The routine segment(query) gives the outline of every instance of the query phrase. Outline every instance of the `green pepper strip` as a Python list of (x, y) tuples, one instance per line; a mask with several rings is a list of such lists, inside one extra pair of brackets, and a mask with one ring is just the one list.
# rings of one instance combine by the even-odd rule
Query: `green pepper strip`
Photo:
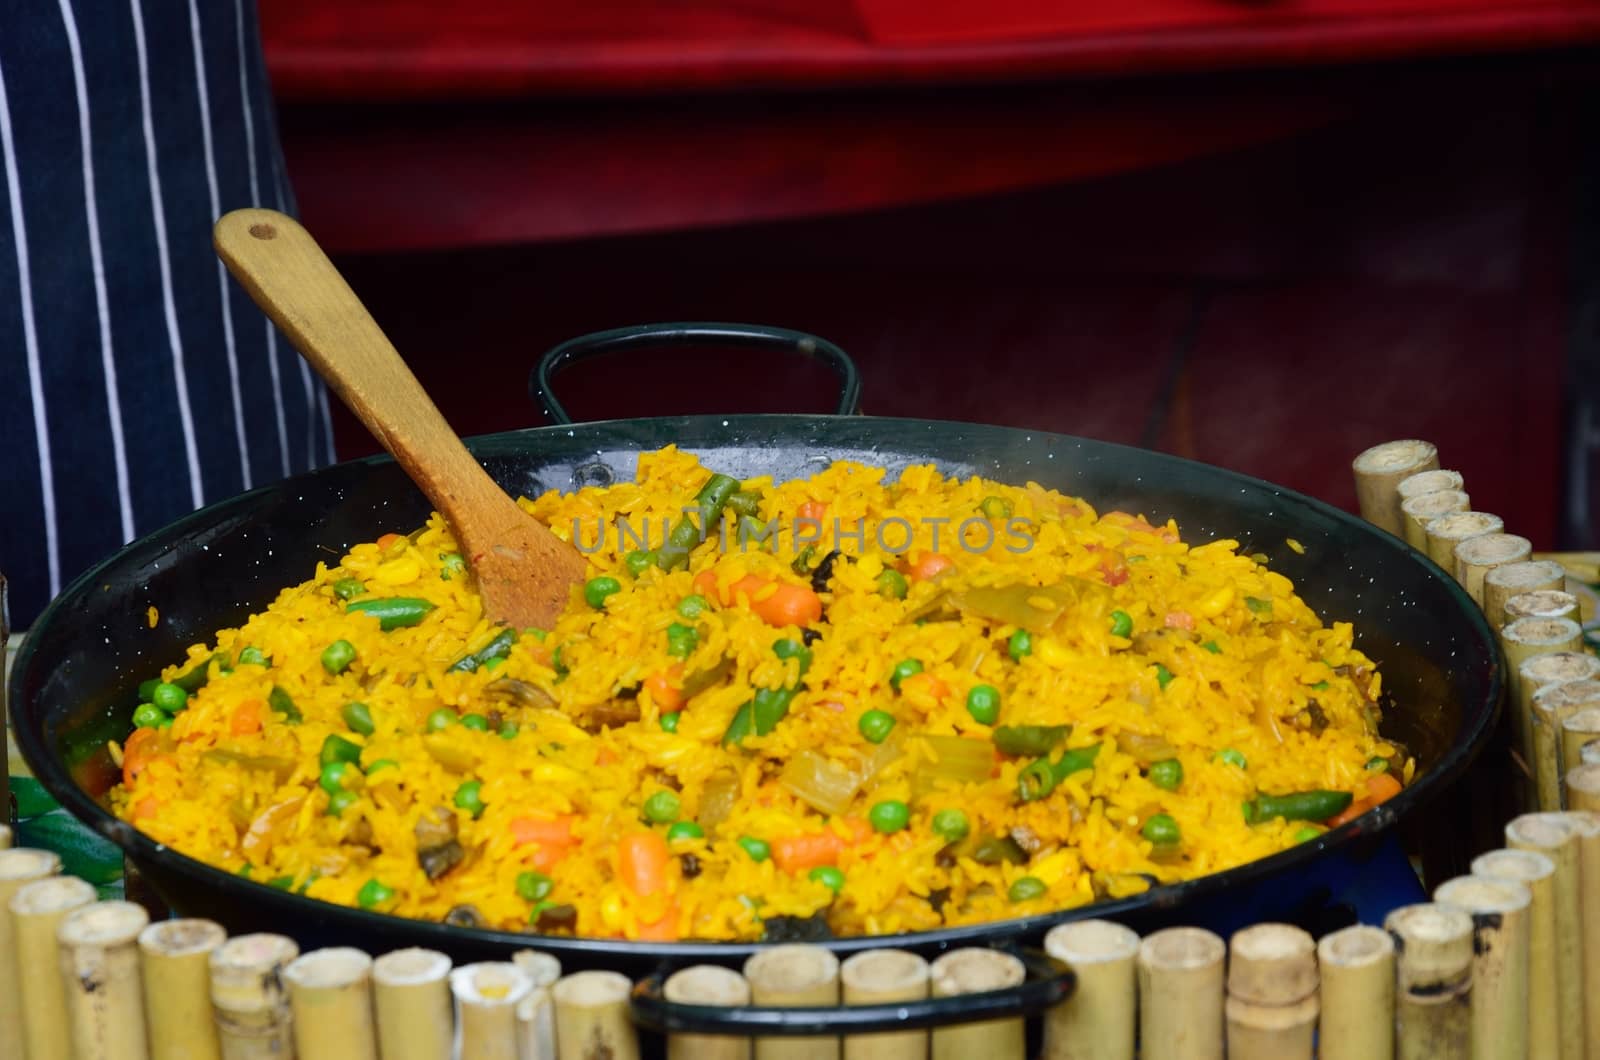
[(1352, 803), (1353, 795), (1349, 791), (1311, 790), (1283, 795), (1261, 795), (1250, 805), (1254, 815), (1250, 822), (1279, 818), (1319, 822), (1341, 813)]
[(1050, 726), (1001, 726), (993, 732), (993, 741), (997, 749), (1006, 755), (1023, 756), (1037, 756), (1047, 754), (1069, 737), (1072, 730), (1070, 725)]
[(1035, 801), (1048, 795), (1068, 776), (1091, 767), (1100, 750), (1101, 744), (1097, 743), (1085, 747), (1067, 750), (1053, 763), (1046, 757), (1037, 759), (1022, 770), (1018, 777), (1018, 794), (1021, 801), (1026, 802)]
[(303, 716), (291, 697), (284, 689), (279, 686), (274, 685), (269, 693), (268, 700), (269, 707), (275, 712), (282, 715), (287, 723), (299, 724), (303, 720)]
[(696, 505), (701, 509), (702, 521), (698, 526), (686, 515), (670, 532), (667, 543), (658, 551), (657, 562), (661, 569), (670, 571), (685, 563), (690, 552), (703, 541), (711, 524), (728, 504), (731, 497), (738, 489), (739, 482), (727, 475), (713, 474), (696, 496)]
[(448, 667), (449, 672), (472, 672), (497, 657), (504, 656), (517, 641), (517, 634), (515, 630), (508, 627), (495, 636), (486, 646), (476, 652), (469, 653)]
[[(218, 651), (186, 672), (175, 677), (171, 683), (176, 685), (191, 694), (204, 687), (208, 680), (208, 670), (210, 663), (214, 661), (224, 666), (228, 664), (228, 657), (225, 653)], [(141, 685), (141, 696), (143, 693), (143, 685)]]
[(365, 613), (378, 618), (381, 630), (388, 631), (398, 628), (416, 626), (436, 605), (420, 598), (397, 597), (357, 600), (346, 605), (346, 613)]
[[(798, 680), (795, 686), (777, 689), (758, 689), (751, 700), (742, 705), (736, 713), (722, 739), (723, 746), (740, 744), (749, 734), (768, 735), (786, 715), (795, 696), (805, 686)], [(785, 639), (773, 643), (773, 651), (780, 659), (797, 658), (799, 662), (799, 672), (802, 678), (811, 661), (811, 652), (799, 641)]]

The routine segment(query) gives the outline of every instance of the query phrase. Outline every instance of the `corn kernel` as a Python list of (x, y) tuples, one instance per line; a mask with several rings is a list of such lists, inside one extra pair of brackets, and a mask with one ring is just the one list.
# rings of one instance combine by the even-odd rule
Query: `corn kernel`
[(1056, 668), (1063, 668), (1069, 665), (1071, 661), (1070, 653), (1055, 639), (1046, 637), (1036, 639), (1034, 645), (1035, 654), (1045, 665)]
[(1233, 602), (1235, 598), (1235, 591), (1232, 586), (1224, 586), (1206, 597), (1199, 605), (1199, 612), (1206, 617), (1215, 617), (1223, 613)]
[(620, 931), (626, 920), (621, 894), (613, 890), (602, 901), (600, 908), (601, 919), (606, 928), (612, 931)]
[(396, 586), (407, 584), (416, 580), (421, 575), (421, 563), (413, 556), (408, 553), (378, 565), (372, 575), (373, 580), (385, 585)]

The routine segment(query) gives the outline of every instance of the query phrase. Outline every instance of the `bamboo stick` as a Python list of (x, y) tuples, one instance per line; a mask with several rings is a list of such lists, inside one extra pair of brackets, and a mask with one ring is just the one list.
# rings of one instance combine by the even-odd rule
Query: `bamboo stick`
[(1425, 525), (1426, 549), (1427, 555), (1446, 572), (1454, 576), (1455, 570), (1455, 548), (1462, 542), (1482, 535), (1504, 532), (1504, 523), (1500, 516), (1474, 511), (1446, 513)]
[(56, 931), (68, 914), (95, 901), (97, 895), (92, 885), (74, 877), (53, 876), (24, 885), (10, 900), (9, 907), (14, 930), (22, 1012), (27, 1056), (33, 1060), (70, 1057), (70, 1022), (64, 981), (59, 973), (60, 949)]
[(1321, 1013), (1319, 1023), (1319, 1060), (1392, 1060), (1394, 1054), (1395, 970), (1395, 942), (1387, 932), (1374, 926), (1355, 925), (1322, 937), (1317, 946), (1321, 992)]
[[(736, 1007), (748, 1005), (751, 1000), (750, 986), (743, 975), (731, 969), (715, 965), (695, 965), (683, 969), (670, 976), (663, 985), (663, 994), (667, 1001), (685, 1004)], [(752, 1049), (751, 1039), (726, 1035), (671, 1034), (667, 1042), (667, 1060), (750, 1060)]]
[[(822, 947), (805, 944), (785, 944), (761, 951), (748, 959), (743, 968), (755, 1004), (770, 1007), (801, 1007), (835, 1005), (839, 1002), (839, 962), (836, 956)], [(809, 1060), (839, 1056), (839, 1040), (831, 1035), (814, 1037), (756, 1038), (753, 1049), (757, 1060)]]
[(406, 948), (377, 957), (373, 967), (374, 1001), (380, 1049), (383, 1060), (451, 1060), (453, 1053), (453, 1030), (454, 1020), (449, 982), (452, 961), (444, 954), (422, 948)]
[(1224, 1054), (1224, 961), (1227, 947), (1218, 936), (1204, 929), (1181, 927), (1162, 930), (1143, 939), (1138, 957), (1141, 1055), (1145, 1060), (1220, 1060)]
[(1565, 780), (1570, 808), (1577, 811), (1600, 812), (1600, 762), (1586, 762), (1567, 773)]
[(1426, 526), (1435, 519), (1451, 513), (1470, 511), (1470, 496), (1460, 489), (1451, 489), (1421, 495), (1403, 500), (1401, 505), (1402, 537), (1416, 550), (1426, 553)]
[(1486, 575), (1484, 582), (1484, 611), (1492, 630), (1499, 631), (1506, 623), (1503, 607), (1510, 598), (1527, 592), (1550, 589), (1559, 590), (1565, 586), (1565, 570), (1559, 563), (1548, 560), (1531, 560), (1495, 568)]
[(1505, 614), (1507, 623), (1524, 617), (1545, 618), (1570, 618), (1576, 621), (1580, 620), (1578, 599), (1574, 595), (1564, 590), (1539, 590), (1516, 594), (1505, 602)]
[(1553, 894), (1557, 988), (1555, 1003), (1559, 1013), (1560, 1060), (1581, 1060), (1585, 1033), (1583, 1014), (1583, 978), (1580, 857), (1579, 834), (1570, 821), (1558, 813), (1529, 813), (1515, 818), (1504, 827), (1508, 847), (1543, 854), (1554, 863)]
[(53, 876), (61, 871), (60, 857), (53, 852), (27, 848), (0, 851), (0, 1059), (9, 1060), (22, 1057), (25, 1043), (20, 995), (20, 970), (18, 966), (15, 930), (9, 911), (10, 901), (21, 888), (33, 882)]
[(1528, 1004), (1529, 919), (1532, 896), (1527, 887), (1514, 881), (1465, 876), (1446, 881), (1433, 892), (1436, 903), (1461, 909), (1472, 917), (1474, 928), (1472, 1027), (1472, 1057), (1476, 1060), (1524, 1060), (1528, 1055)]
[(286, 936), (269, 933), (255, 933), (231, 938), (211, 952), (209, 960), (212, 1006), (223, 1060), (280, 1060), (293, 1055), (292, 1013), (282, 977), (286, 966), (299, 955), (298, 945)]
[(1396, 487), (1396, 491), (1402, 503), (1416, 497), (1441, 491), (1464, 489), (1464, 478), (1458, 471), (1437, 469), (1414, 473), (1399, 481)]
[(1498, 850), (1481, 855), (1471, 863), (1472, 875), (1521, 883), (1530, 890), (1528, 987), (1529, 1007), (1528, 1056), (1554, 1059), (1560, 1055), (1560, 1029), (1557, 1010), (1558, 988), (1556, 958), (1554, 877), (1556, 864), (1542, 853), (1522, 850)]
[(1532, 698), (1533, 761), (1538, 809), (1549, 812), (1561, 809), (1561, 799), (1564, 752), (1562, 748), (1563, 725), (1568, 718), (1585, 709), (1600, 708), (1600, 679), (1586, 679), (1545, 687), (1535, 692)]
[(1227, 1030), (1227, 1054), (1230, 1060), (1311, 1060), (1319, 1010), (1316, 947), (1312, 937), (1301, 929), (1283, 924), (1263, 923), (1237, 932), (1230, 938), (1225, 1009)]
[(1511, 703), (1529, 703), (1528, 710), (1521, 711), (1516, 732), (1519, 748), (1529, 759), (1528, 766), (1532, 768), (1533, 739), (1531, 701), (1534, 691), (1523, 692), (1520, 679), (1521, 667), (1529, 659), (1538, 654), (1575, 652), (1581, 649), (1582, 629), (1569, 619), (1547, 619), (1525, 618), (1508, 624), (1500, 630), (1500, 641), (1504, 655)]
[(1401, 481), (1419, 472), (1439, 469), (1438, 450), (1432, 443), (1420, 440), (1395, 440), (1375, 445), (1363, 451), (1352, 462), (1360, 513), (1364, 519), (1398, 536), (1402, 532), (1398, 511), (1400, 500), (1397, 487)]
[(1047, 955), (1070, 966), (1077, 979), (1072, 994), (1047, 1014), (1044, 1031), (1044, 1057), (1048, 1060), (1134, 1060), (1136, 1020), (1136, 961), (1141, 940), (1133, 930), (1111, 921), (1092, 919), (1060, 924), (1046, 935), (1044, 943)]
[[(1026, 980), (1026, 967), (1014, 955), (977, 946), (950, 951), (936, 959), (931, 966), (932, 992), (935, 997), (953, 997), (1012, 988), (1021, 985)], [(1025, 1054), (1025, 1026), (1022, 1017), (981, 1021), (937, 1028), (932, 1031), (931, 1060), (965, 1060), (976, 1056), (990, 1060), (1020, 1060)]]
[(616, 972), (586, 971), (566, 976), (556, 982), (552, 988), (560, 1060), (638, 1060), (640, 1053), (637, 1035), (630, 1016), (631, 980)]
[(212, 952), (226, 941), (226, 931), (217, 923), (203, 919), (177, 919), (150, 924), (138, 937), (144, 993), (145, 1016), (153, 1060), (219, 1060), (221, 1051), (211, 1004), (209, 960)]
[(1385, 928), (1395, 937), (1397, 958), (1396, 1019), (1396, 1055), (1399, 1060), (1468, 1060), (1471, 1054), (1473, 929), (1471, 916), (1459, 909), (1427, 902), (1395, 909), (1385, 920)]
[(512, 954), (513, 963), (530, 979), (530, 993), (518, 1006), (517, 1017), (523, 1052), (522, 1060), (556, 1060), (558, 1051), (555, 1033), (554, 1015), (551, 987), (562, 975), (561, 961), (552, 955), (533, 950), (521, 950)]
[(294, 959), (285, 969), (298, 1060), (378, 1060), (372, 1002), (371, 979), (372, 958), (360, 950), (346, 947), (318, 949)]
[(1562, 750), (1562, 777), (1583, 763), (1583, 751), (1586, 746), (1600, 739), (1600, 707), (1589, 707), (1578, 710), (1566, 717), (1562, 724), (1560, 743)]
[(1461, 542), (1456, 546), (1454, 573), (1469, 595), (1482, 607), (1484, 582), (1488, 572), (1499, 567), (1528, 560), (1532, 552), (1532, 544), (1526, 537), (1502, 532), (1485, 534)]
[[(858, 952), (842, 962), (839, 975), (845, 1005), (886, 1003), (926, 999), (930, 988), (930, 964), (923, 958), (906, 950), (883, 949)], [(929, 1033), (923, 1029), (845, 1036), (843, 1043), (844, 1060), (924, 1060), (930, 1049)]]
[(68, 1007), (72, 1056), (77, 1060), (149, 1060), (137, 938), (149, 923), (149, 914), (140, 906), (126, 901), (105, 901), (79, 908), (62, 921), (57, 932), (61, 976)]
[(1573, 810), (1564, 814), (1579, 835), (1580, 885), (1580, 907), (1584, 990), (1585, 1060), (1600, 1060), (1600, 814), (1583, 810)]
[[(520, 1053), (516, 1009), (532, 989), (528, 978), (515, 964), (508, 962), (482, 962), (455, 968), (449, 975), (450, 990), (454, 999), (460, 1056), (484, 1060), (517, 1060)], [(560, 1046), (560, 1055), (573, 1059), (600, 1055), (588, 1050), (584, 1040), (575, 1038), (570, 1053), (565, 1046)], [(558, 1044), (562, 1035), (560, 994), (556, 993), (556, 1013)], [(618, 1052), (615, 1060), (637, 1060), (637, 1055)], [(590, 975), (612, 975), (616, 973), (583, 973)]]

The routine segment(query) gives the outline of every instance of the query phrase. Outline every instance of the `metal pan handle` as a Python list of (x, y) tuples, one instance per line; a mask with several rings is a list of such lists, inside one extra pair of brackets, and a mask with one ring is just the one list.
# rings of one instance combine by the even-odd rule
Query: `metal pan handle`
[(1029, 976), (1019, 986), (988, 992), (885, 1004), (782, 1008), (754, 1006), (731, 1007), (683, 1004), (667, 1001), (662, 994), (666, 971), (644, 978), (634, 988), (632, 999), (633, 1019), (641, 1027), (659, 1032), (772, 1037), (855, 1034), (918, 1029), (1032, 1015), (1068, 999), (1075, 988), (1075, 973), (1038, 950), (1008, 950), (1023, 961)]
[(530, 376), (529, 394), (548, 419), (555, 424), (569, 424), (574, 421), (553, 392), (552, 379), (557, 372), (573, 363), (600, 354), (649, 347), (692, 344), (741, 346), (803, 354), (828, 366), (839, 377), (838, 415), (854, 415), (860, 412), (860, 380), (855, 363), (840, 347), (819, 337), (802, 332), (768, 326), (720, 323), (664, 323), (634, 326), (587, 334), (556, 345), (542, 356)]

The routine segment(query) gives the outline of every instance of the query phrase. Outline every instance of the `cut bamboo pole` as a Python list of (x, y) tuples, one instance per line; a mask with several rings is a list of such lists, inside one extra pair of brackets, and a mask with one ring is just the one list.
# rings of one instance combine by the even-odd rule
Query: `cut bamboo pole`
[(1526, 617), (1541, 618), (1569, 618), (1580, 621), (1578, 598), (1565, 590), (1540, 590), (1516, 594), (1505, 602), (1504, 612), (1507, 623)]
[(1136, 1024), (1136, 962), (1141, 939), (1133, 930), (1111, 921), (1092, 919), (1061, 924), (1045, 935), (1045, 953), (1072, 968), (1077, 982), (1070, 996), (1047, 1013), (1044, 1031), (1044, 1057), (1048, 1060), (1134, 1060)]
[[(456, 968), (449, 975), (450, 988), (454, 999), (460, 1056), (483, 1060), (518, 1060), (520, 1053), (517, 1022), (517, 1007), (532, 989), (528, 978), (515, 964), (508, 962), (481, 962)], [(616, 1060), (637, 1060), (637, 1053), (598, 1054), (588, 1050), (586, 1039), (574, 1037), (571, 1051), (564, 1045), (560, 1045), (560, 1055), (575, 1060), (580, 1057), (614, 1056)], [(556, 1013), (558, 1044), (562, 1034), (559, 982), (556, 997)], [(616, 973), (581, 973), (587, 975), (612, 975)]]
[(1561, 809), (1561, 799), (1564, 756), (1562, 745), (1563, 727), (1567, 719), (1583, 710), (1600, 707), (1600, 679), (1587, 679), (1542, 688), (1534, 693), (1531, 702), (1533, 749), (1532, 755), (1538, 808), (1548, 813)]
[(1525, 561), (1532, 555), (1532, 544), (1526, 537), (1501, 532), (1485, 534), (1460, 542), (1455, 549), (1455, 576), (1475, 602), (1482, 608), (1484, 582), (1488, 572), (1502, 566)]
[(0, 823), (0, 852), (11, 848), (13, 840), (11, 828), (7, 824)]
[(1588, 707), (1576, 711), (1563, 720), (1560, 741), (1562, 752), (1562, 777), (1582, 764), (1584, 748), (1600, 739), (1600, 707)]
[(149, 923), (149, 915), (141, 906), (125, 901), (105, 901), (79, 908), (62, 921), (57, 932), (61, 976), (68, 1007), (73, 1057), (77, 1060), (149, 1060), (137, 939)]
[(1543, 854), (1554, 863), (1553, 894), (1557, 988), (1555, 1003), (1559, 1013), (1560, 1060), (1582, 1060), (1584, 1039), (1581, 880), (1579, 833), (1561, 813), (1526, 813), (1514, 819), (1504, 827), (1508, 847)]
[(1587, 765), (1600, 765), (1600, 744), (1594, 743), (1584, 744), (1580, 749), (1580, 756), (1582, 764)]
[(1450, 513), (1432, 520), (1425, 526), (1426, 550), (1429, 557), (1446, 572), (1454, 576), (1455, 570), (1455, 549), (1462, 542), (1478, 536), (1504, 532), (1504, 523), (1500, 516), (1482, 512), (1468, 511)]
[[(1013, 988), (1021, 985), (1026, 980), (1026, 968), (1018, 958), (1002, 951), (976, 947), (969, 947), (949, 952), (936, 959), (931, 966), (932, 992), (935, 997), (953, 997)], [(931, 1060), (962, 1060), (979, 1057), (989, 1060), (1022, 1060), (1025, 1054), (1025, 1024), (1021, 1017), (976, 1022), (936, 1028), (932, 1032)]]
[(1434, 520), (1448, 514), (1471, 511), (1469, 494), (1459, 489), (1451, 489), (1417, 496), (1404, 500), (1401, 505), (1402, 537), (1416, 550), (1426, 553), (1426, 526)]
[(1224, 962), (1227, 948), (1222, 939), (1207, 930), (1181, 927), (1161, 930), (1143, 939), (1138, 957), (1141, 1055), (1145, 1060), (1220, 1060), (1224, 1054)]
[(1437, 469), (1414, 473), (1403, 479), (1396, 485), (1396, 491), (1402, 503), (1413, 498), (1432, 493), (1450, 490), (1462, 490), (1464, 486), (1464, 478), (1458, 471), (1443, 469)]
[(212, 1006), (223, 1060), (279, 1060), (293, 1055), (292, 1014), (283, 979), (284, 969), (300, 954), (296, 943), (288, 937), (270, 933), (252, 933), (230, 939), (211, 952), (209, 960)]
[(1585, 1060), (1600, 1060), (1600, 814), (1583, 810), (1573, 810), (1564, 814), (1579, 836), (1580, 880), (1580, 905), (1584, 990)]
[(210, 997), (209, 955), (226, 941), (226, 932), (218, 923), (203, 919), (175, 919), (151, 924), (140, 933), (139, 944), (146, 1020), (153, 1060), (219, 1060), (221, 1053)]
[(9, 911), (10, 901), (21, 888), (33, 882), (54, 876), (61, 871), (60, 857), (53, 852), (27, 848), (0, 851), (0, 1059), (13, 1060), (24, 1055), (25, 1041), (20, 994), (21, 973), (18, 965), (15, 930)]
[(68, 914), (95, 901), (97, 895), (92, 885), (74, 877), (54, 876), (24, 885), (10, 900), (9, 907), (15, 934), (16, 954), (27, 1056), (34, 1060), (42, 1058), (65, 1058), (71, 1055), (69, 1016), (64, 982), (58, 971), (60, 948), (56, 931)]
[(1575, 652), (1581, 650), (1582, 627), (1568, 619), (1545, 619), (1525, 618), (1508, 624), (1501, 629), (1499, 636), (1505, 658), (1510, 702), (1529, 704), (1529, 709), (1521, 711), (1516, 732), (1518, 747), (1529, 760), (1527, 764), (1532, 769), (1533, 740), (1531, 701), (1534, 691), (1523, 692), (1520, 677), (1522, 665), (1529, 659), (1540, 654)]
[(1457, 908), (1424, 903), (1398, 908), (1385, 919), (1385, 928), (1395, 937), (1397, 958), (1396, 1019), (1396, 1055), (1399, 1060), (1467, 1060), (1471, 1057), (1473, 928), (1471, 916)]
[(1528, 972), (1531, 893), (1522, 883), (1465, 875), (1448, 881), (1435, 889), (1434, 900), (1441, 905), (1459, 908), (1472, 917), (1474, 928), (1472, 1027), (1472, 1057), (1476, 1060), (1524, 1060), (1528, 1055)]
[(1229, 941), (1226, 1002), (1227, 1054), (1230, 1060), (1311, 1060), (1319, 1010), (1316, 947), (1311, 935), (1301, 929), (1284, 924), (1264, 923), (1236, 932)]
[(1569, 806), (1572, 810), (1600, 813), (1600, 762), (1585, 762), (1577, 768), (1568, 772), (1565, 779)]
[(1354, 925), (1322, 937), (1317, 946), (1321, 992), (1321, 1012), (1319, 1024), (1319, 1060), (1392, 1060), (1394, 1054), (1395, 952), (1393, 937), (1377, 926)]
[(1560, 1030), (1557, 1008), (1559, 995), (1556, 963), (1554, 862), (1542, 853), (1523, 850), (1498, 850), (1484, 854), (1473, 860), (1471, 867), (1474, 876), (1519, 882), (1528, 888), (1532, 898), (1529, 911), (1529, 945), (1528, 990), (1529, 1003), (1528, 1056), (1554, 1058), (1560, 1056)]
[(585, 971), (566, 976), (556, 982), (552, 988), (560, 1060), (638, 1060), (640, 1053), (636, 1031), (630, 1017), (631, 980), (617, 972)]
[(1504, 608), (1510, 598), (1528, 592), (1543, 590), (1561, 590), (1565, 584), (1565, 570), (1559, 563), (1548, 560), (1529, 560), (1496, 568), (1486, 575), (1484, 583), (1484, 611), (1491, 628), (1498, 632), (1506, 623)]
[(533, 950), (521, 950), (512, 954), (513, 963), (529, 978), (530, 992), (518, 1008), (517, 1016), (523, 1051), (522, 1060), (556, 1060), (558, 1049), (555, 1034), (554, 1014), (551, 987), (561, 977), (562, 969), (559, 959), (549, 954)]
[[(927, 960), (906, 950), (882, 949), (859, 952), (841, 962), (840, 975), (843, 1001), (847, 1005), (866, 1005), (927, 999), (930, 987), (930, 970)], [(930, 1048), (928, 1030), (919, 1029), (845, 1036), (842, 1053), (847, 1060), (925, 1060)]]
[(1415, 474), (1440, 468), (1436, 445), (1422, 440), (1397, 440), (1378, 444), (1363, 451), (1352, 462), (1360, 513), (1364, 519), (1398, 536), (1402, 533), (1399, 517), (1399, 482)]
[(1522, 661), (1515, 675), (1508, 673), (1508, 694), (1515, 687), (1515, 699), (1510, 699), (1520, 711), (1530, 712), (1533, 695), (1546, 686), (1600, 677), (1600, 658), (1586, 651), (1552, 651), (1534, 655)]
[[(784, 944), (761, 951), (748, 959), (743, 968), (755, 1004), (767, 1007), (804, 1007), (834, 1005), (839, 1003), (839, 961), (835, 955), (822, 947), (805, 944)], [(809, 1060), (839, 1056), (839, 1041), (834, 1035), (813, 1037), (757, 1038), (753, 1046), (757, 1060)]]
[(386, 1060), (451, 1060), (453, 1053), (453, 1012), (449, 981), (452, 964), (447, 955), (427, 949), (407, 948), (378, 956), (373, 965), (374, 1001), (381, 1056)]
[[(715, 965), (694, 965), (675, 972), (663, 984), (663, 995), (667, 1001), (684, 1004), (729, 1007), (741, 1007), (751, 1003), (750, 987), (743, 975), (731, 969)], [(752, 1052), (751, 1039), (724, 1035), (671, 1034), (667, 1042), (667, 1060), (749, 1060)]]
[(360, 950), (346, 947), (318, 949), (294, 959), (285, 969), (298, 1060), (378, 1060), (374, 1023), (371, 984), (372, 958)]

